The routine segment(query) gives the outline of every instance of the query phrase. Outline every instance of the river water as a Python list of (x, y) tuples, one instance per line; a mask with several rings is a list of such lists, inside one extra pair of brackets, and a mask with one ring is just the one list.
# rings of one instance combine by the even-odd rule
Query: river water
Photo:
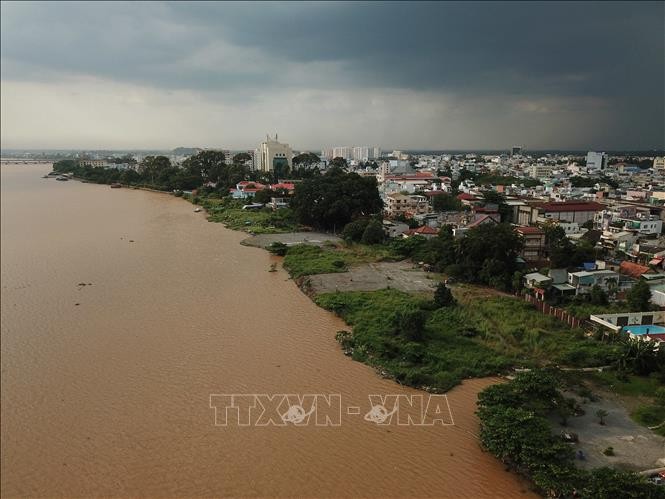
[[(373, 370), (342, 355), (333, 334), (345, 326), (338, 318), (314, 305), (282, 271), (267, 272), (275, 259), (265, 251), (239, 245), (245, 235), (208, 222), (185, 201), (163, 194), (40, 178), (51, 168), (43, 165), (3, 165), (1, 170), (2, 374), (2, 496), (334, 496), (532, 497), (523, 483), (477, 446), (476, 393), (490, 382), (477, 379), (451, 391), (448, 398), (455, 425), (423, 426), (378, 425), (363, 418), (371, 394), (419, 394), (379, 377)], [(339, 426), (263, 426), (215, 425), (215, 412), (210, 406), (210, 394), (339, 394), (343, 407), (361, 407), (360, 416), (343, 413)]]

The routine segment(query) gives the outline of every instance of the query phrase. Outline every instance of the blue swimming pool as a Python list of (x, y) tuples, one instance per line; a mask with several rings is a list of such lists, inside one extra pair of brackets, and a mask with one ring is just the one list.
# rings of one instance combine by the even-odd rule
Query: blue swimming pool
[(665, 334), (665, 327), (656, 325), (632, 325), (630, 326), (624, 326), (623, 330), (631, 333), (636, 335), (651, 334)]

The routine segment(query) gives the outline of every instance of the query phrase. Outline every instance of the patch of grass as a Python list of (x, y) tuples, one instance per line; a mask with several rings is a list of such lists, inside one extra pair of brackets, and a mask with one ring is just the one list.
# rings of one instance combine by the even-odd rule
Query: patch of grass
[[(353, 358), (384, 369), (402, 383), (420, 387), (425, 386), (440, 391), (447, 391), (465, 378), (496, 374), (504, 370), (513, 362), (509, 359), (496, 353), (474, 337), (475, 332), (468, 327), (464, 311), (455, 307), (431, 311), (431, 301), (395, 290), (383, 290), (371, 292), (351, 292), (322, 294), (316, 298), (317, 304), (338, 314), (354, 327), (352, 338), (345, 337), (346, 347), (351, 347)], [(422, 337), (416, 341), (399, 327), (398, 317), (412, 314), (416, 316), (421, 312), (426, 315)]]
[(298, 227), (292, 211), (287, 208), (280, 209), (274, 211), (269, 208), (265, 208), (258, 210), (245, 210), (233, 203), (211, 203), (207, 199), (204, 205), (209, 212), (208, 221), (224, 223), (229, 229), (251, 232), (258, 234), (283, 233), (296, 231)]
[(392, 250), (388, 245), (381, 244), (369, 245), (354, 243), (345, 243), (337, 248), (340, 252), (344, 253), (348, 261), (354, 264), (387, 261), (399, 261), (404, 259)]
[(589, 315), (610, 314), (626, 312), (630, 310), (627, 304), (623, 302), (616, 302), (614, 303), (610, 303), (606, 305), (594, 305), (590, 303), (572, 303), (563, 307), (564, 309), (576, 317), (582, 319), (588, 319)]
[(317, 246), (301, 244), (302, 245), (292, 246), (287, 250), (283, 263), (284, 268), (287, 269), (292, 277), (296, 278), (308, 275), (328, 273), (336, 273), (348, 271), (348, 262), (344, 254), (331, 250), (321, 248)]
[(618, 378), (616, 372), (612, 371), (604, 371), (600, 373), (589, 373), (589, 377), (594, 381), (610, 390), (611, 391), (620, 395), (637, 397), (642, 396), (651, 397), (655, 396), (657, 389), (664, 385), (656, 378), (632, 375), (628, 375), (624, 377)]
[[(582, 331), (569, 329), (565, 324), (549, 316), (542, 315), (526, 303), (508, 296), (492, 296), (451, 307), (436, 309), (429, 298), (387, 289), (373, 292), (348, 292), (323, 294), (316, 298), (317, 304), (338, 314), (353, 327), (352, 341), (345, 337), (346, 349), (351, 351), (354, 358), (386, 370), (400, 382), (414, 386), (426, 386), (445, 391), (465, 378), (490, 375), (500, 373), (513, 366), (532, 367), (555, 364), (584, 367), (605, 364), (616, 355), (615, 347), (585, 337)], [(396, 317), (410, 310), (422, 310), (426, 315), (424, 330), (417, 339), (401, 333), (396, 324)]]
[(581, 330), (572, 330), (562, 322), (551, 316), (544, 315), (535, 310), (530, 304), (508, 296), (492, 296), (479, 300), (467, 301), (466, 313), (470, 323), (475, 323), (485, 342), (497, 352), (520, 359), (527, 363), (531, 362), (543, 365), (554, 363), (575, 367), (588, 367), (604, 365), (612, 362), (620, 354), (617, 346), (609, 345), (586, 338)]
[(665, 406), (655, 405), (644, 405), (639, 407), (634, 411), (631, 414), (632, 419), (644, 426), (651, 427), (662, 425), (651, 431), (653, 431), (659, 435), (665, 437), (665, 424), (661, 424), (665, 422)]

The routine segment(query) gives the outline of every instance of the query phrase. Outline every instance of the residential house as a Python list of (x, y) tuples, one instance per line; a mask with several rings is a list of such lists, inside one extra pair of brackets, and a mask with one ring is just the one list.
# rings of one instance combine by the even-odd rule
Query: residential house
[(530, 226), (521, 226), (514, 229), (522, 238), (524, 242), (520, 255), (526, 262), (538, 262), (545, 259), (545, 233), (541, 228)]
[(587, 294), (591, 291), (592, 287), (596, 285), (607, 292), (614, 292), (619, 289), (620, 277), (616, 272), (609, 270), (598, 270), (596, 271), (581, 271), (568, 274), (568, 283), (572, 286), (576, 288), (576, 295)]
[(391, 193), (386, 196), (386, 214), (391, 217), (396, 217), (402, 215), (408, 217), (412, 217), (417, 214), (425, 214), (430, 212), (431, 208), (427, 200), (427, 197), (420, 195), (407, 195), (400, 193)]
[(438, 236), (439, 230), (434, 228), (427, 225), (422, 226), (414, 229), (410, 229), (404, 232), (403, 236), (407, 237), (414, 236), (421, 236), (427, 239), (431, 239)]
[(588, 221), (594, 219), (595, 213), (603, 209), (604, 205), (596, 202), (588, 201), (567, 201), (563, 202), (550, 202), (544, 203), (539, 206), (539, 211), (545, 218), (550, 219), (572, 222), (576, 222), (579, 224), (583, 224)]
[(257, 182), (247, 181), (242, 181), (237, 184), (235, 188), (230, 189), (229, 191), (232, 195), (233, 199), (248, 199), (253, 198), (257, 191), (266, 189), (268, 187), (265, 185)]

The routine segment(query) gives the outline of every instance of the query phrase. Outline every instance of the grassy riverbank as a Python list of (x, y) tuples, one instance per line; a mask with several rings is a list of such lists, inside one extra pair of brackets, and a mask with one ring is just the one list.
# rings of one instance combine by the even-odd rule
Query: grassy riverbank
[(511, 367), (528, 367), (555, 364), (577, 367), (601, 366), (615, 361), (619, 354), (618, 348), (586, 337), (578, 330), (571, 330), (551, 317), (540, 314), (527, 304), (511, 297), (497, 296), (465, 304), (437, 309), (429, 297), (413, 295), (394, 290), (383, 290), (371, 292), (326, 293), (314, 298), (317, 304), (338, 314), (352, 327), (354, 332), (339, 336), (342, 345), (355, 359), (380, 368), (402, 383), (418, 387), (427, 386), (439, 391), (446, 391), (465, 378), (491, 375), (508, 371)]
[(227, 197), (222, 198), (214, 197), (202, 197), (197, 196), (187, 198), (206, 209), (209, 221), (222, 223), (228, 228), (258, 234), (281, 233), (293, 232), (302, 228), (296, 221), (292, 211), (287, 208), (276, 210), (266, 207), (254, 210), (243, 210), (242, 206), (248, 203), (238, 200), (234, 200)]

